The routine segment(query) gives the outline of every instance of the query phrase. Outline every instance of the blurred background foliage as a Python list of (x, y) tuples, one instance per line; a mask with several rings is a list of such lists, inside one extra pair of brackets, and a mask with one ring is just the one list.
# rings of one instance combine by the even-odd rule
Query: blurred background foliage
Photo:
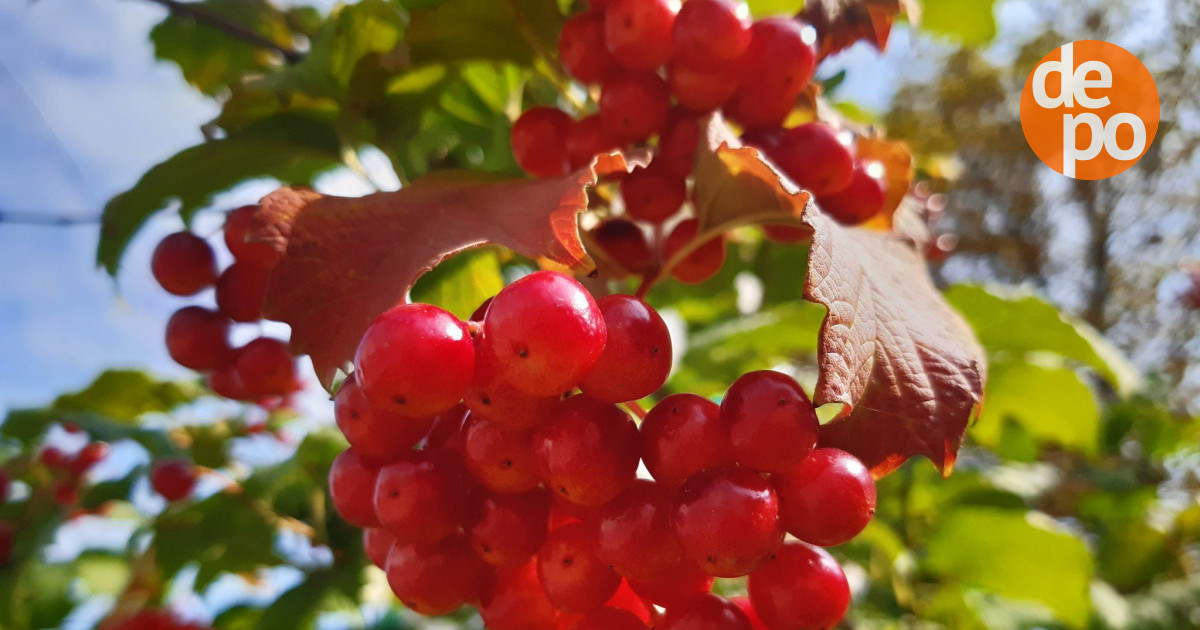
[[(1180, 262), (1196, 256), (1200, 229), (1197, 134), (1200, 6), (1187, 0), (1051, 2), (925, 0), (920, 30), (903, 39), (929, 67), (912, 72), (888, 111), (872, 112), (839, 96), (840, 72), (826, 76), (826, 95), (847, 116), (881, 125), (914, 148), (922, 180), (947, 206), (935, 226), (945, 250), (932, 254), (936, 278), (984, 344), (991, 366), (983, 416), (971, 430), (953, 476), (943, 480), (929, 463), (915, 460), (881, 481), (878, 517), (858, 539), (833, 551), (847, 567), (856, 595), (846, 628), (1200, 629), (1200, 345), (1200, 314), (1186, 306), (1190, 277)], [(115, 610), (170, 605), (186, 618), (224, 629), (424, 627), (392, 599), (381, 574), (363, 556), (359, 534), (335, 516), (324, 490), (328, 467), (345, 443), (327, 418), (243, 406), (215, 398), (199, 382), (164, 382), (140, 372), (109, 371), (83, 391), (65, 394), (43, 408), (11, 411), (0, 428), (0, 458), (15, 482), (0, 517), (16, 529), (13, 559), (0, 570), (0, 628), (90, 628)], [(358, 152), (372, 146), (385, 154), (402, 183), (435, 169), (461, 168), (516, 175), (508, 147), (510, 120), (528, 103), (578, 100), (554, 62), (555, 38), (570, 0), (364, 0), (329, 12), (279, 7), (262, 0), (205, 0), (178, 6), (149, 35), (159, 59), (174, 64), (196, 90), (222, 103), (221, 114), (204, 128), (207, 140), (156, 165), (108, 206), (98, 261), (114, 273), (127, 242), (150, 216), (167, 208), (189, 219), (225, 190), (256, 177), (300, 185), (337, 166), (362, 170)], [(770, 367), (794, 374), (809, 387), (816, 381), (815, 341), (823, 310), (798, 298), (806, 248), (770, 243), (750, 231), (735, 234), (729, 262), (717, 277), (701, 286), (660, 285), (649, 297), (680, 332), (676, 371), (666, 389), (717, 397), (743, 371)], [(1017, 116), (1017, 95), (1034, 61), (1063, 42), (1091, 38), (1120, 42), (1145, 61), (1158, 81), (1164, 121), (1147, 157), (1122, 176), (1099, 182), (1066, 181), (1042, 167), (1025, 145)], [(458, 257), (423, 279), (413, 296), (466, 315), (527, 263), (487, 248)], [(56, 476), (39, 458), (47, 444), (80, 446), (76, 428), (111, 445), (109, 457), (86, 474), (77, 497), (63, 505)], [(154, 457), (188, 458), (206, 470), (194, 500), (168, 506), (148, 488), (147, 471)], [(997, 33), (996, 11), (1022, 11), (1028, 27), (1020, 34)], [(796, 11), (796, 0), (753, 0), (756, 15)], [(745, 585), (729, 580), (718, 587), (734, 593)], [(480, 627), (466, 616), (444, 624)]]

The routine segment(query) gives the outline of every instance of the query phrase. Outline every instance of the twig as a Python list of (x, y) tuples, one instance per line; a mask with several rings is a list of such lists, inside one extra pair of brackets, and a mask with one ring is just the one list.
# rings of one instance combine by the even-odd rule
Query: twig
[(88, 216), (70, 215), (47, 212), (15, 211), (0, 210), (0, 224), (34, 225), (49, 226), (66, 226), (99, 223), (101, 219), (100, 215)]
[(626, 401), (628, 402), (622, 403), (624, 407), (636, 416), (637, 416), (639, 420), (644, 420), (647, 415), (647, 411), (636, 401)]
[(284, 57), (288, 62), (293, 63), (300, 61), (305, 56), (295, 49), (279, 44), (242, 25), (227, 20), (204, 10), (191, 3), (181, 2), (177, 0), (147, 0), (165, 7), (174, 14), (188, 17), (198, 23), (214, 28), (230, 37), (258, 47), (275, 51)]

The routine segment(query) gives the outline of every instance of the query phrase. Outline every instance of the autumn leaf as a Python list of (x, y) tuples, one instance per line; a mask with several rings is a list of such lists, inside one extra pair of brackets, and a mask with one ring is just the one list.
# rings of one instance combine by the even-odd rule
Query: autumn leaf
[(895, 17), (902, 11), (915, 23), (919, 16), (919, 6), (915, 0), (808, 0), (799, 17), (814, 26), (817, 32), (819, 58), (824, 58), (847, 48), (860, 40), (865, 40), (880, 50), (885, 49)]
[(816, 404), (842, 403), (848, 406), (841, 417), (823, 427), (822, 442), (851, 452), (864, 461), (876, 475), (884, 475), (914, 455), (925, 455), (946, 474), (951, 470), (966, 427), (979, 409), (986, 369), (983, 352), (963, 319), (949, 307), (933, 284), (917, 244), (905, 233), (843, 226), (821, 212), (797, 186), (774, 170), (754, 149), (739, 147), (714, 117), (696, 158), (696, 203), (702, 230), (715, 231), (740, 223), (792, 223), (809, 231), (812, 240), (803, 297), (829, 309), (818, 337), (819, 378), (814, 397)]
[(536, 260), (587, 272), (593, 266), (579, 238), (576, 215), (588, 206), (586, 189), (597, 181), (597, 175), (627, 168), (623, 157), (602, 155), (597, 166), (559, 178), (532, 180), (481, 180), (479, 175), (456, 173), (429, 177), (399, 191), (354, 198), (327, 196), (305, 189), (282, 188), (260, 201), (250, 239), (267, 242), (284, 255), (269, 280), (264, 316), (291, 324), (293, 350), (311, 355), (319, 380), (328, 388), (339, 369), (351, 360), (361, 335), (375, 315), (405, 300), (409, 290), (420, 276), (454, 254), (483, 244), (500, 244)]

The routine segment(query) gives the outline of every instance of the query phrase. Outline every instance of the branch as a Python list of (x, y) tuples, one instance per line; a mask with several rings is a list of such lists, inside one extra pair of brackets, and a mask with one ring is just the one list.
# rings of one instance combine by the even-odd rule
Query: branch
[(304, 55), (295, 49), (279, 44), (242, 25), (230, 21), (201, 9), (193, 3), (181, 2), (177, 0), (147, 0), (165, 7), (173, 14), (187, 17), (198, 23), (214, 28), (230, 37), (258, 47), (275, 51), (284, 57), (288, 62), (293, 63), (300, 61)]
[(88, 216), (61, 214), (52, 212), (8, 211), (0, 209), (0, 224), (59, 226), (65, 226), (100, 223), (100, 215)]

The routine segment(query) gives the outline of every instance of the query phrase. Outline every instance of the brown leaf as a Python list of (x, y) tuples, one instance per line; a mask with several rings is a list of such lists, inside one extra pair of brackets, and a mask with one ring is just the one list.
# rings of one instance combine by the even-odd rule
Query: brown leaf
[[(589, 272), (593, 265), (579, 238), (576, 215), (587, 208), (587, 188), (596, 182), (597, 173), (588, 168), (559, 179), (480, 181), (478, 175), (459, 173), (430, 177), (400, 191), (350, 198), (327, 196), (308, 190), (282, 188), (261, 201), (250, 238), (271, 243), (283, 256), (270, 278), (264, 316), (291, 324), (293, 350), (311, 355), (319, 380), (328, 388), (339, 369), (352, 358), (362, 333), (377, 314), (407, 299), (408, 291), (421, 275), (455, 253), (483, 244), (500, 244), (541, 262)], [(599, 159), (595, 170), (602, 173), (626, 169), (625, 159), (616, 155)]]
[(859, 40), (867, 41), (880, 50), (885, 49), (895, 17), (903, 10), (914, 24), (919, 16), (918, 0), (808, 0), (799, 16), (815, 27), (818, 37), (818, 56), (822, 59), (849, 47)]
[(810, 203), (808, 195), (772, 169), (753, 149), (738, 147), (718, 118), (712, 121), (707, 138), (697, 149), (695, 194), (700, 223), (711, 231), (745, 222), (794, 222), (810, 231), (812, 240), (803, 298), (829, 308), (818, 339), (819, 380), (814, 397), (816, 404), (843, 403), (849, 407), (842, 417), (824, 426), (822, 442), (849, 451), (864, 461), (876, 475), (884, 475), (913, 455), (926, 455), (946, 474), (952, 467), (966, 427), (976, 412), (981, 399), (986, 368), (982, 351), (964, 320), (948, 306), (931, 281), (921, 252), (907, 234), (841, 226)]

